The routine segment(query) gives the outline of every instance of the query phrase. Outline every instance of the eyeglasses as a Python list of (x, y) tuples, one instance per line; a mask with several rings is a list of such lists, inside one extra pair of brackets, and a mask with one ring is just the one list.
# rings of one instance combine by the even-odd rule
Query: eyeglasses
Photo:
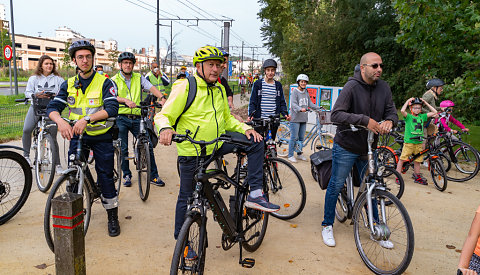
[(379, 63), (375, 63), (373, 64), (362, 64), (365, 66), (370, 66), (374, 69), (377, 69), (380, 65), (380, 68), (384, 69), (382, 68), (384, 68), (384, 64), (383, 63), (377, 64)]
[(76, 59), (81, 60), (86, 60), (84, 59), (88, 60), (92, 60), (93, 58), (93, 56), (92, 55), (82, 56), (84, 55), (80, 55), (76, 57)]

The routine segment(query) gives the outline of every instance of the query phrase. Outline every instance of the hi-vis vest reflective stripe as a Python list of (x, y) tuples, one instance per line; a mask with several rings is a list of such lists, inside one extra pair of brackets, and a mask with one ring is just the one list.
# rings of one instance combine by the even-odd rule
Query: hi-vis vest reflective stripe
[[(74, 87), (74, 83), (77, 76), (68, 79), (68, 96), (67, 101), (70, 111), (69, 120), (78, 120), (87, 115), (90, 115), (104, 109), (103, 104), (103, 95), (102, 90), (106, 77), (102, 75), (95, 73), (94, 77), (89, 85), (86, 89), (85, 94), (81, 90)], [(91, 136), (94, 136), (106, 133), (113, 125), (113, 122), (104, 122), (96, 122), (93, 124), (87, 124), (86, 133)]]
[[(119, 71), (112, 79), (116, 83), (118, 91), (118, 96), (124, 98), (128, 99), (134, 102), (138, 106), (140, 105), (141, 95), (141, 75), (138, 73), (132, 73), (131, 81), (130, 86), (130, 90), (129, 90), (124, 78)], [(127, 114), (140, 115), (142, 111), (138, 108), (131, 108), (121, 105), (119, 109), (118, 114)]]

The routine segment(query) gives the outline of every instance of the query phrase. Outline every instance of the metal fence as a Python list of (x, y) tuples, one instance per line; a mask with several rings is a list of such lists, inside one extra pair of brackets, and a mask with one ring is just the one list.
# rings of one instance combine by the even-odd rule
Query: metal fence
[(16, 134), (21, 136), (25, 119), (26, 114), (30, 105), (20, 104), (22, 105), (9, 104), (11, 105), (0, 105), (0, 138), (10, 137), (11, 138), (15, 136)]

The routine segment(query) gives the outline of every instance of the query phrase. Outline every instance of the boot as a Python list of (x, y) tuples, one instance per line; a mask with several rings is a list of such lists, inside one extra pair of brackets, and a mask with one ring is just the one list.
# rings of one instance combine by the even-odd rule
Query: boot
[(118, 207), (110, 209), (107, 210), (108, 218), (108, 232), (110, 237), (114, 237), (119, 235), (120, 233), (120, 227), (118, 219)]

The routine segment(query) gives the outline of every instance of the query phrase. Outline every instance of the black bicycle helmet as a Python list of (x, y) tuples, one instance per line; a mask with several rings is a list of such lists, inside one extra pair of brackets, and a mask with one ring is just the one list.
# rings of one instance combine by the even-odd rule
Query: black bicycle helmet
[(75, 56), (76, 51), (83, 49), (87, 49), (87, 50), (91, 51), (92, 55), (95, 55), (95, 48), (89, 41), (85, 40), (77, 40), (71, 44), (68, 50), (69, 54), (72, 59), (76, 57)]
[(416, 97), (411, 101), (411, 105), (413, 105), (418, 104), (423, 105), (423, 102), (420, 98)]
[(272, 67), (277, 68), (277, 62), (275, 60), (271, 59), (266, 59), (268, 60), (265, 60), (262, 67), (264, 68), (264, 69), (268, 67)]
[(426, 85), (426, 87), (428, 90), (432, 88), (433, 87), (443, 86), (445, 85), (444, 81), (438, 78), (434, 78), (430, 80), (429, 80)]
[(185, 72), (181, 72), (177, 74), (177, 79), (180, 79), (180, 77), (185, 77), (186, 78), (187, 77)]
[(134, 64), (136, 63), (136, 59), (133, 53), (128, 52), (125, 52), (121, 53), (118, 57), (118, 62), (120, 63), (124, 60), (131, 60), (133, 63)]

